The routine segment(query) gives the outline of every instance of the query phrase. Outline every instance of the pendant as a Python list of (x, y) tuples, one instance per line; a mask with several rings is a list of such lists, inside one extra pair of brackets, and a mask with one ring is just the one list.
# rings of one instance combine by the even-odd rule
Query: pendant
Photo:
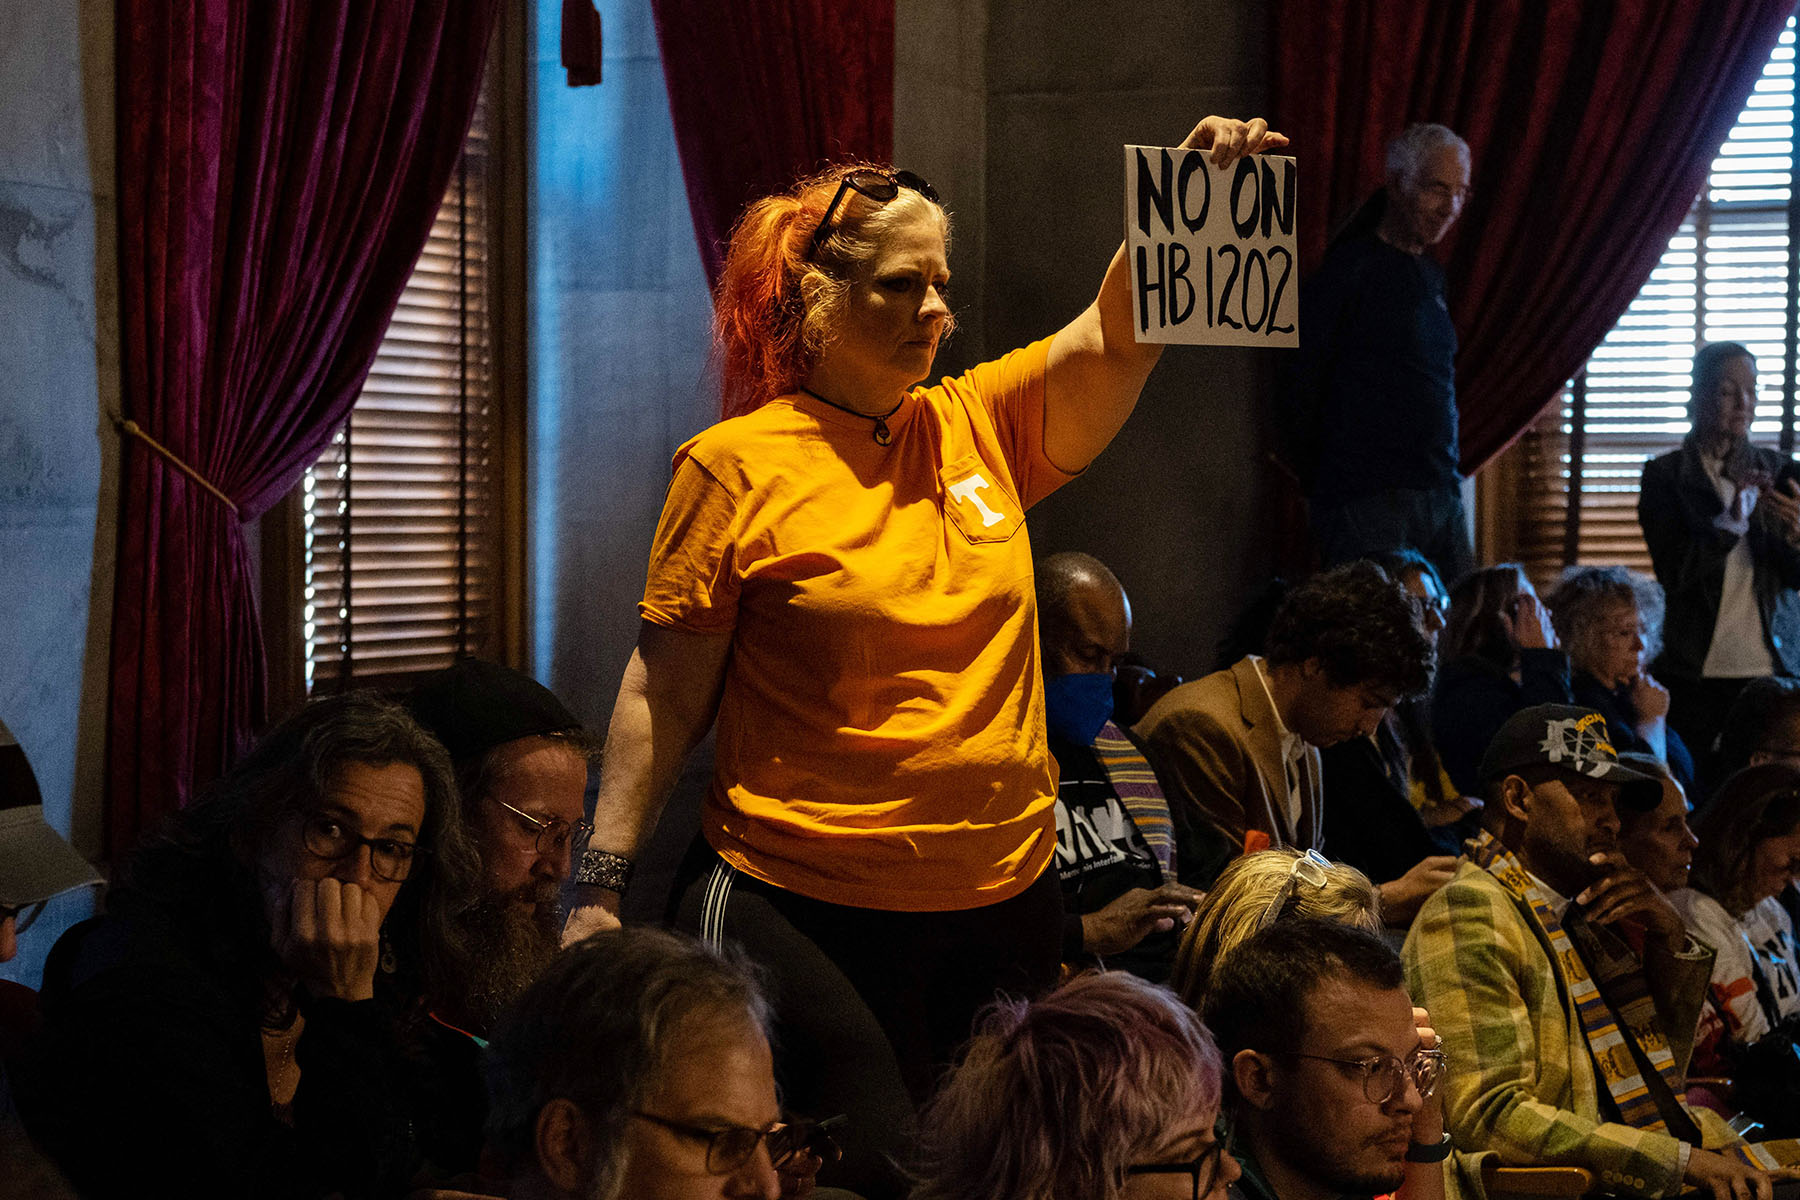
[(874, 421), (873, 437), (878, 444), (885, 447), (891, 444), (891, 433), (883, 418), (876, 417)]

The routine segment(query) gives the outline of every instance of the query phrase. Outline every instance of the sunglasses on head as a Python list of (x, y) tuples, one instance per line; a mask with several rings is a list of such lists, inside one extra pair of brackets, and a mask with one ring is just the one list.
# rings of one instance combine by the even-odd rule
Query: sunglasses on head
[(939, 195), (931, 184), (920, 176), (905, 170), (890, 172), (873, 169), (858, 169), (847, 173), (842, 179), (818, 226), (812, 236), (807, 258), (813, 258), (830, 235), (833, 218), (848, 191), (853, 190), (879, 204), (889, 203), (897, 197), (901, 188), (914, 190), (933, 203), (940, 203)]

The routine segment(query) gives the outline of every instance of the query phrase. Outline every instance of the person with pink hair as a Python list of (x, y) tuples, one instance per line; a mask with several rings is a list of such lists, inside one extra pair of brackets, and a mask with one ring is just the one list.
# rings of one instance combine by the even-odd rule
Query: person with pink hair
[(922, 1117), (922, 1164), (911, 1200), (1141, 1200), (1176, 1196), (1222, 1200), (1240, 1170), (1216, 1128), (1221, 1092), (1219, 1051), (1199, 1017), (1170, 992), (1121, 971), (1076, 976), (1035, 1003), (1003, 1001), (990, 1010), (964, 1055)]

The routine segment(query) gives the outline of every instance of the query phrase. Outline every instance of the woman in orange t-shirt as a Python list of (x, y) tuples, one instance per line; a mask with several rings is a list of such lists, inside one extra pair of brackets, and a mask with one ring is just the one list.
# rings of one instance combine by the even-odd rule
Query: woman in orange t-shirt
[[(685, 921), (778, 959), (773, 942), (818, 949), (825, 969), (776, 961), (778, 1007), (787, 1008), (795, 976), (841, 978), (885, 1032), (914, 1098), (924, 1093), (995, 989), (1030, 990), (1053, 981), (1059, 952), (1060, 891), (1052, 871), (1054, 778), (1046, 746), (1026, 508), (1090, 464), (1128, 417), (1161, 348), (1134, 340), (1128, 261), (1115, 253), (1093, 304), (1054, 335), (931, 388), (919, 388), (952, 321), (946, 298), (948, 219), (929, 184), (906, 171), (839, 167), (751, 206), (735, 229), (715, 304), (724, 367), (724, 420), (681, 447), (650, 560), (639, 643), (625, 671), (610, 727), (592, 837), (582, 862), (571, 937), (615, 922), (632, 857), (651, 830), (687, 754), (717, 717), (717, 759)], [(1221, 163), (1287, 142), (1262, 122), (1206, 117), (1186, 140)], [(862, 1126), (887, 1118), (864, 1107)]]

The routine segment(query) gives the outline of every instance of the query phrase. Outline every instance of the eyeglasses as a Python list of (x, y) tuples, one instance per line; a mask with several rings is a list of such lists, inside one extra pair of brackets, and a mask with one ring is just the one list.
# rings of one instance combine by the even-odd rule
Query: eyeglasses
[(1286, 1051), (1280, 1057), (1308, 1059), (1332, 1063), (1360, 1074), (1364, 1095), (1372, 1103), (1385, 1104), (1404, 1087), (1404, 1079), (1410, 1076), (1422, 1099), (1430, 1098), (1447, 1069), (1447, 1057), (1441, 1049), (1419, 1049), (1404, 1061), (1392, 1055), (1379, 1055), (1353, 1060)]
[(1225, 1157), (1230, 1154), (1235, 1135), (1235, 1122), (1223, 1140), (1216, 1140), (1192, 1159), (1184, 1162), (1128, 1165), (1124, 1170), (1125, 1175), (1190, 1174), (1192, 1181), (1192, 1200), (1199, 1200), (1210, 1192), (1218, 1181), (1221, 1165)]
[(635, 1116), (707, 1145), (705, 1168), (708, 1173), (721, 1176), (732, 1174), (752, 1159), (758, 1146), (766, 1138), (771, 1162), (777, 1169), (804, 1149), (828, 1163), (837, 1161), (843, 1152), (829, 1131), (848, 1120), (842, 1115), (822, 1121), (779, 1122), (765, 1129), (731, 1125), (720, 1128), (701, 1127), (642, 1111), (634, 1111)]
[(1332, 866), (1331, 862), (1316, 850), (1310, 849), (1292, 862), (1288, 876), (1263, 912), (1256, 925), (1256, 932), (1266, 928), (1276, 920), (1292, 896), (1298, 883), (1303, 883), (1315, 889), (1323, 888), (1329, 880), (1328, 870)]
[(592, 831), (592, 823), (585, 820), (572, 824), (558, 818), (544, 818), (524, 811), (494, 797), (494, 802), (518, 818), (534, 837), (534, 848), (537, 854), (568, 854), (575, 843), (585, 841)]
[(363, 846), (369, 847), (372, 873), (377, 877), (390, 882), (403, 882), (408, 876), (415, 856), (424, 852), (414, 842), (390, 837), (366, 837), (347, 828), (341, 820), (327, 813), (313, 813), (304, 819), (302, 830), (305, 848), (316, 857), (334, 861), (347, 858)]
[(0, 920), (15, 919), (15, 934), (21, 935), (25, 933), (43, 912), (47, 901), (39, 901), (17, 906), (0, 906)]
[(858, 169), (845, 175), (812, 236), (807, 257), (812, 259), (830, 235), (832, 219), (848, 191), (853, 190), (880, 204), (889, 203), (897, 197), (902, 187), (916, 191), (935, 204), (940, 202), (939, 195), (931, 184), (917, 174), (904, 170), (891, 173), (872, 169)]

